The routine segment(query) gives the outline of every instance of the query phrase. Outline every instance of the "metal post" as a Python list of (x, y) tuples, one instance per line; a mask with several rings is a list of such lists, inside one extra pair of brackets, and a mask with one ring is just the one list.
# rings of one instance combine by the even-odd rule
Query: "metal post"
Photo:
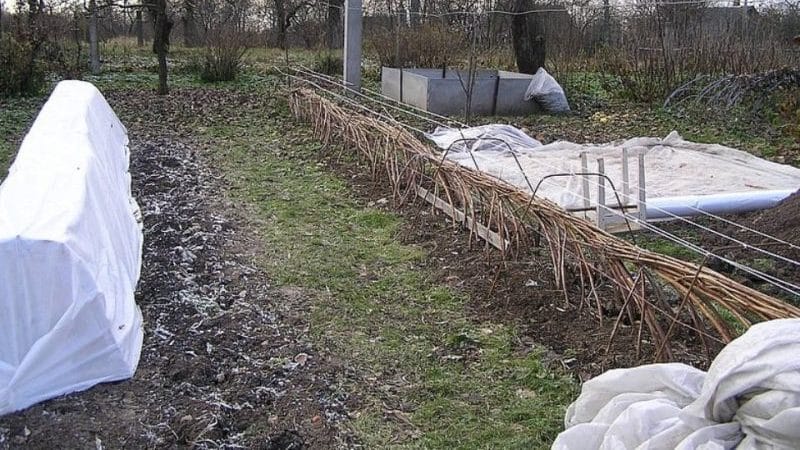
[[(586, 209), (590, 208), (590, 193), (589, 180), (588, 175), (583, 175), (582, 178), (583, 204), (584, 208)], [(581, 168), (581, 172), (585, 174), (588, 173), (588, 167), (587, 152), (580, 152)]]
[(402, 102), (404, 101), (404, 87), (403, 89), (404, 81), (404, 71), (402, 67), (399, 67), (399, 97), (399, 101)]
[(624, 206), (628, 206), (630, 202), (629, 174), (629, 168), (628, 163), (629, 157), (627, 148), (623, 147), (622, 152), (622, 166), (623, 188), (623, 196), (622, 198)]
[(638, 209), (639, 219), (644, 222), (647, 218), (646, 197), (646, 181), (645, 174), (644, 151), (640, 151), (638, 155), (638, 178), (639, 184)]
[(360, 92), (361, 84), (362, 35), (362, 0), (345, 0), (345, 21), (344, 60), (344, 80), (346, 87)]
[(605, 174), (604, 167), (604, 159), (600, 157), (597, 161), (598, 173), (601, 174), (598, 178), (599, 183), (598, 186), (598, 198), (596, 210), (597, 217), (596, 218), (596, 223), (599, 228), (605, 230), (606, 226), (606, 216), (607, 212), (605, 208), (605, 178), (603, 175)]

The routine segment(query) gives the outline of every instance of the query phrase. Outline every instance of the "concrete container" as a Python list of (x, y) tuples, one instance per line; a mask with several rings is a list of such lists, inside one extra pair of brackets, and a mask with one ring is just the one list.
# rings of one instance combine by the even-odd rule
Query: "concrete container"
[[(466, 100), (465, 87), (468, 79), (468, 71), (433, 69), (402, 69), (382, 67), (381, 85), (383, 94), (397, 100), (440, 115), (464, 115)], [(472, 115), (525, 115), (541, 111), (535, 102), (524, 101), (524, 95), (533, 75), (494, 70), (479, 70), (476, 76), (472, 99)]]

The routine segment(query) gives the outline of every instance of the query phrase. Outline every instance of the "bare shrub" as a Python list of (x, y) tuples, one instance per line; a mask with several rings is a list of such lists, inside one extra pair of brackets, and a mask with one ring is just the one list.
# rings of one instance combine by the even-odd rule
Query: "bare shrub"
[(343, 74), (343, 61), (341, 57), (330, 53), (327, 53), (316, 56), (313, 67), (314, 71), (333, 76), (337, 76)]
[(21, 94), (32, 94), (39, 90), (44, 82), (44, 67), (38, 60), (36, 56), (36, 50), (30, 43), (16, 38), (9, 33), (5, 33), (0, 38), (0, 76), (0, 95), (7, 96)]
[(776, 26), (777, 21), (783, 20), (783, 16), (772, 13), (760, 13), (753, 9), (661, 4), (657, 6), (639, 6), (630, 12), (622, 30), (622, 40), (617, 44), (601, 48), (597, 62), (597, 70), (615, 78), (622, 87), (621, 95), (640, 101), (661, 101), (675, 88), (700, 75), (736, 74), (749, 74), (763, 72), (797, 64), (797, 52), (790, 47), (788, 38), (781, 35), (781, 28)]
[(248, 36), (232, 27), (220, 27), (207, 34), (207, 45), (204, 51), (204, 63), (200, 76), (202, 80), (208, 82), (231, 81), (235, 79), (241, 70), (244, 55), (247, 49)]
[(468, 40), (465, 35), (458, 31), (453, 30), (438, 22), (429, 22), (414, 28), (403, 27), (399, 33), (393, 27), (382, 27), (371, 32), (366, 43), (366, 49), (370, 56), (379, 61), (382, 66), (416, 67), (439, 67), (453, 63), (463, 57), (466, 49), (469, 45)]

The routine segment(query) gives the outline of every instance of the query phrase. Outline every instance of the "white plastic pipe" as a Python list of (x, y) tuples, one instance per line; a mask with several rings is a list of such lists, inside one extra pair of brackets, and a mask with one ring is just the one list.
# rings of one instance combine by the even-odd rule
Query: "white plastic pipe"
[(647, 220), (672, 218), (670, 214), (683, 217), (699, 215), (697, 210), (716, 215), (741, 213), (770, 208), (776, 205), (781, 201), (796, 192), (796, 190), (774, 190), (702, 195), (681, 196), (647, 199)]

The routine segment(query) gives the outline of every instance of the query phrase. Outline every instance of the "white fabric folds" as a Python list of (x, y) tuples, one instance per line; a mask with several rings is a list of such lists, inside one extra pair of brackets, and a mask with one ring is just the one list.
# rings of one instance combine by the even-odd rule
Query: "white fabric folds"
[[(642, 137), (602, 144), (581, 144), (559, 141), (543, 145), (511, 125), (491, 124), (461, 129), (440, 127), (425, 136), (442, 149), (448, 159), (500, 179), (524, 191), (536, 188), (536, 195), (554, 202), (568, 210), (585, 208), (586, 200), (592, 207), (598, 203), (599, 176), (584, 177), (575, 174), (584, 171), (581, 155), (586, 153), (588, 172), (598, 172), (598, 159), (604, 159), (604, 172), (613, 185), (606, 185), (604, 204), (617, 205), (617, 195), (624, 197), (624, 162), (627, 155), (631, 191), (627, 203), (633, 203), (638, 196), (639, 176), (638, 155), (643, 155), (645, 185), (648, 220), (697, 215), (701, 212), (720, 215), (771, 208), (800, 188), (800, 168), (765, 160), (743, 151), (714, 144), (704, 144), (687, 141), (674, 131), (664, 138)], [(588, 194), (583, 187), (583, 180), (588, 181)]]
[(98, 383), (130, 378), (136, 370), (143, 338), (141, 313), (134, 301), (134, 291), (140, 274), (142, 247), (142, 232), (138, 207), (131, 196), (127, 132), (101, 94), (92, 84), (78, 81), (65, 81), (58, 84), (25, 138), (7, 178), (0, 187), (0, 415), (23, 409), (38, 402), (71, 392), (87, 389)]
[(552, 447), (559, 450), (594, 449), (800, 449), (800, 323), (800, 319), (783, 319), (756, 324), (722, 350), (706, 373), (682, 364), (658, 364), (609, 371), (585, 383), (579, 397), (568, 409), (565, 419), (566, 430), (558, 436)]

